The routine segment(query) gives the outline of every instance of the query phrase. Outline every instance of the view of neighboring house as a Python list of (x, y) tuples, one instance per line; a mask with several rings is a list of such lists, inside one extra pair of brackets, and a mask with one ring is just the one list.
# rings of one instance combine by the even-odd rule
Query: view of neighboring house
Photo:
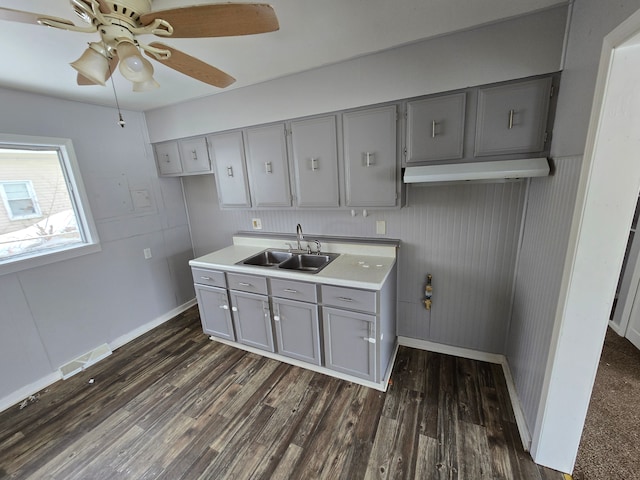
[(2, 149), (0, 153), (0, 196), (2, 203), (0, 210), (0, 259), (10, 257), (35, 249), (48, 248), (80, 239), (74, 212), (67, 188), (57, 151), (53, 150), (38, 151)]

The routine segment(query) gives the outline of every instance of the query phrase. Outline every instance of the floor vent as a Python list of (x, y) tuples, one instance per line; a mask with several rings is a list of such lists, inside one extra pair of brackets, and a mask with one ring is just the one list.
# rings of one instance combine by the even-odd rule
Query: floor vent
[(64, 380), (76, 374), (102, 359), (112, 354), (110, 347), (106, 344), (104, 344), (87, 353), (60, 367), (60, 371)]

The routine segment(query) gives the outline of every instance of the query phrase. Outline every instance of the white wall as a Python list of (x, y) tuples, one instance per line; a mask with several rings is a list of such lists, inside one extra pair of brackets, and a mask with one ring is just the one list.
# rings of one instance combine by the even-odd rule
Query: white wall
[[(194, 297), (188, 264), (192, 251), (180, 179), (158, 179), (148, 138), (144, 116), (140, 113), (125, 111), (126, 128), (117, 126), (117, 111), (111, 109), (0, 88), (0, 133), (71, 138), (99, 233), (102, 248), (100, 252), (0, 277), (0, 379), (0, 409), (20, 399), (14, 395), (33, 393), (29, 390), (55, 378), (58, 367), (101, 344), (121, 341), (133, 332), (159, 319)], [(152, 207), (134, 209), (130, 191), (139, 189), (150, 191)], [(153, 258), (144, 260), (143, 251), (147, 246), (152, 249)]]
[(151, 141), (155, 142), (332, 111), (495, 82), (559, 71), (566, 20), (566, 7), (556, 7), (542, 12), (464, 32), (457, 33), (289, 76), (254, 86), (237, 89), (177, 105), (150, 111), (146, 115)]

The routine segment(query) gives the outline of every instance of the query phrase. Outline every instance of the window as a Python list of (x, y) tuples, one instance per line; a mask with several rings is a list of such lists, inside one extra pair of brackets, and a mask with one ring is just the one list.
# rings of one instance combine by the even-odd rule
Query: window
[(96, 230), (91, 216), (71, 141), (66, 139), (0, 135), (0, 195), (4, 208), (0, 207), (0, 274), (7, 273), (46, 264), (100, 250)]
[(41, 216), (41, 214), (37, 201), (32, 182), (28, 181), (0, 182), (0, 194), (4, 203), (8, 216), (10, 220), (27, 219)]

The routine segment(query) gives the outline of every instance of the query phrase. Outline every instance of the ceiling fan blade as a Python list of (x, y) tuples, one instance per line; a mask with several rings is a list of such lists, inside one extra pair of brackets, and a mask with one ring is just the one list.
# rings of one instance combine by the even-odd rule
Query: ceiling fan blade
[(155, 48), (167, 50), (171, 52), (171, 56), (167, 59), (159, 59), (151, 53), (144, 51), (148, 56), (173, 69), (193, 78), (203, 82), (220, 88), (224, 88), (235, 82), (234, 78), (222, 71), (198, 59), (166, 45), (154, 41), (150, 46)]
[[(109, 69), (106, 76), (105, 81), (109, 79), (115, 70), (117, 66), (119, 61), (118, 56), (114, 54), (112, 58), (110, 59), (109, 64)], [(78, 73), (77, 78), (77, 83), (79, 86), (100, 85)]]
[(74, 26), (74, 23), (66, 19), (56, 17), (49, 15), (22, 11), (5, 8), (0, 7), (0, 19), (9, 21), (39, 25), (38, 19), (44, 19), (53, 20), (58, 23), (70, 26)]
[(144, 26), (151, 24), (155, 19), (161, 19), (170, 23), (173, 28), (172, 38), (193, 38), (231, 36), (255, 34), (270, 32), (279, 29), (279, 24), (273, 8), (267, 4), (240, 4), (228, 3), (222, 4), (201, 5), (151, 12), (142, 16), (140, 20)]

